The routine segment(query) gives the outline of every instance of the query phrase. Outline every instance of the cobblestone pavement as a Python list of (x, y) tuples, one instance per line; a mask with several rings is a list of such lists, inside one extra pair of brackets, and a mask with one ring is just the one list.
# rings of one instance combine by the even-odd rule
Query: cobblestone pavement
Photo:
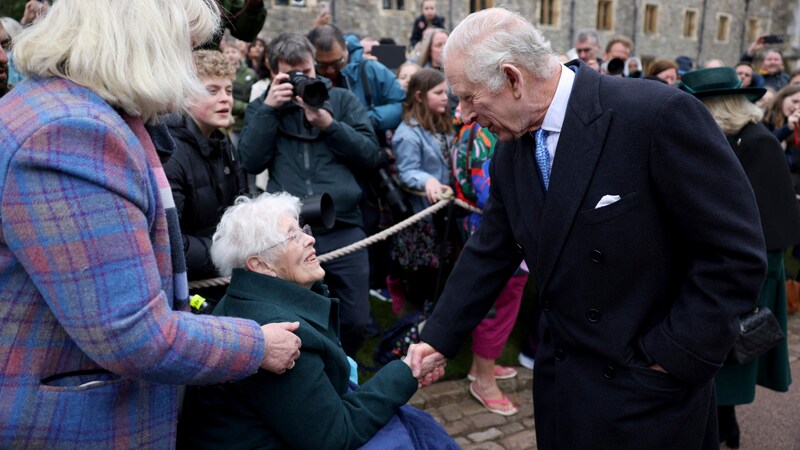
[[(520, 374), (515, 379), (499, 381), (500, 387), (521, 411), (514, 416), (506, 417), (487, 412), (468, 392), (469, 382), (465, 379), (440, 382), (419, 391), (411, 400), (412, 405), (425, 410), (435, 417), (465, 450), (509, 450), (536, 449), (532, 399), (532, 370), (518, 368)], [(800, 313), (789, 317), (789, 335), (790, 361), (795, 382), (788, 393), (776, 393), (758, 387), (755, 403), (736, 408), (742, 425), (742, 449), (800, 450), (800, 358)]]

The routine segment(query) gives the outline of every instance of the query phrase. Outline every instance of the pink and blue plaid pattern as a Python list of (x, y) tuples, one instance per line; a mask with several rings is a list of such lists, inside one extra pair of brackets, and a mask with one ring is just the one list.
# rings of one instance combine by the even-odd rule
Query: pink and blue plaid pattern
[(165, 206), (159, 195), (158, 160), (140, 119), (124, 118), (89, 90), (59, 78), (25, 81), (0, 100), (0, 348), (0, 446), (16, 448), (69, 447), (127, 448), (174, 447), (179, 384), (201, 384), (237, 379), (256, 372), (265, 350), (262, 332), (254, 321), (200, 316), (173, 310), (174, 282)]

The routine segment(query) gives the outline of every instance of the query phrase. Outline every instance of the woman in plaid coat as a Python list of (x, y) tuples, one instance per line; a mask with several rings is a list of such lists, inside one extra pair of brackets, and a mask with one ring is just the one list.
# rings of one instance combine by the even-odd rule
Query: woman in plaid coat
[(7, 448), (169, 448), (175, 445), (180, 385), (212, 383), (244, 378), (263, 368), (280, 374), (295, 363), (300, 343), (293, 323), (261, 328), (255, 321), (193, 315), (187, 311), (187, 287), (177, 216), (156, 148), (167, 151), (173, 145), (164, 131), (144, 124), (202, 91), (191, 61), (191, 45), (203, 43), (217, 28), (220, 14), (214, 2), (195, 0), (121, 2), (110, 0), (59, 0), (42, 19), (19, 35), (14, 47), (18, 66), (29, 78), (0, 100), (0, 417), (0, 446)]

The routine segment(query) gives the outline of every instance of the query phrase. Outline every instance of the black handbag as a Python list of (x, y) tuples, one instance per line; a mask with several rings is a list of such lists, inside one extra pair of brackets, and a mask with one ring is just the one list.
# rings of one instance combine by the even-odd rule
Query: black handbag
[(729, 359), (740, 364), (745, 364), (755, 359), (773, 348), (786, 337), (773, 313), (767, 307), (757, 308), (751, 312), (740, 317), (740, 332), (729, 354)]

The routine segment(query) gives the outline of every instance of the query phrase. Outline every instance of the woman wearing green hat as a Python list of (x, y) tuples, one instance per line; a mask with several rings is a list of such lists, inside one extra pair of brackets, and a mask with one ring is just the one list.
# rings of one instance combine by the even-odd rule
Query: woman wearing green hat
[[(785, 331), (787, 316), (786, 307), (785, 276), (783, 256), (785, 249), (800, 242), (800, 212), (781, 145), (773, 135), (761, 122), (763, 111), (752, 103), (764, 95), (765, 88), (742, 88), (733, 67), (695, 70), (684, 75), (678, 87), (702, 100), (728, 139), (752, 186), (758, 206), (767, 250), (768, 266), (767, 277), (761, 291), (757, 306), (770, 308)], [(781, 393), (787, 391), (791, 380), (786, 339), (755, 360), (743, 365), (727, 360), (716, 377), (720, 440), (732, 448), (739, 448), (740, 434), (734, 410), (735, 405), (751, 403), (754, 399), (756, 383)]]

